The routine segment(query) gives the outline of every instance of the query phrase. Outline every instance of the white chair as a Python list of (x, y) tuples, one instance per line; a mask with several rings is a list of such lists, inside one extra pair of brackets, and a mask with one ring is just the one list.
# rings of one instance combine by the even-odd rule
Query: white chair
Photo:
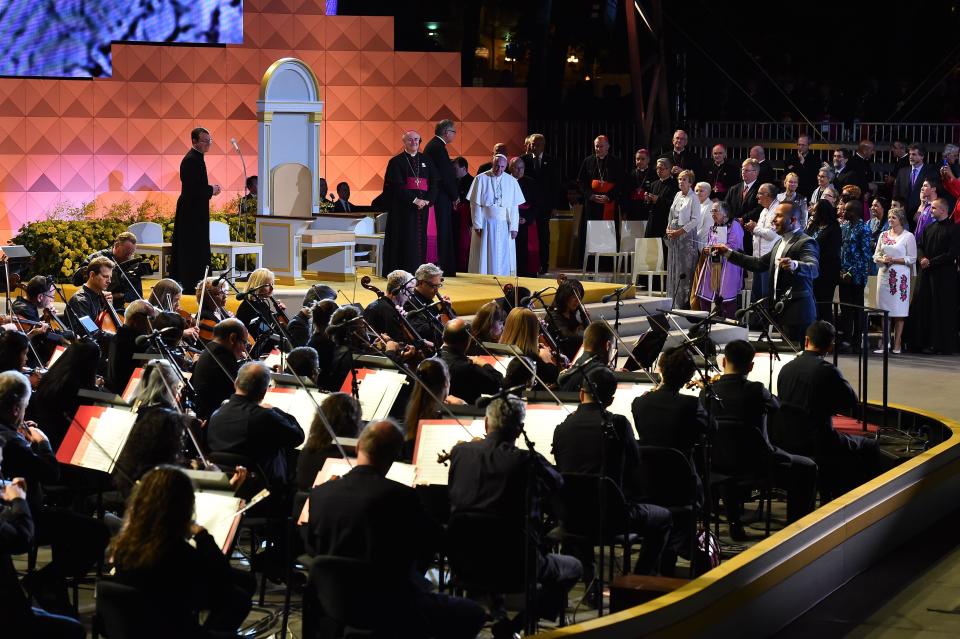
[(643, 275), (647, 277), (647, 294), (653, 294), (653, 282), (654, 276), (661, 276), (658, 291), (662, 296), (666, 294), (665, 286), (666, 272), (664, 266), (662, 242), (660, 238), (635, 238), (633, 261), (632, 282), (636, 284), (638, 276)]
[(625, 276), (632, 271), (633, 258), (635, 247), (635, 239), (644, 237), (646, 221), (621, 221), (619, 247), (623, 264), (623, 269)]
[(127, 230), (137, 236), (137, 253), (147, 255), (157, 256), (159, 264), (158, 274), (160, 279), (165, 278), (165, 257), (170, 255), (172, 244), (163, 240), (163, 230), (160, 224), (153, 222), (139, 222), (129, 226)]
[[(373, 266), (375, 275), (382, 276), (382, 270), (381, 258), (385, 233), (375, 233), (375, 220), (371, 217), (366, 217), (358, 223), (354, 229), (356, 237), (356, 247), (354, 251), (354, 266)], [(359, 246), (365, 246), (366, 250), (360, 250)]]
[(614, 261), (614, 278), (618, 274), (621, 255), (617, 248), (615, 221), (591, 220), (586, 223), (586, 235), (582, 273), (585, 277), (587, 273), (587, 265), (590, 255), (594, 256), (594, 269), (593, 280), (597, 279), (600, 257), (612, 257)]
[(230, 240), (228, 223), (210, 220), (209, 226), (210, 244), (211, 253), (227, 255), (227, 268), (234, 267), (236, 255), (255, 254), (255, 268), (259, 268), (262, 263), (262, 255), (263, 243), (235, 242)]

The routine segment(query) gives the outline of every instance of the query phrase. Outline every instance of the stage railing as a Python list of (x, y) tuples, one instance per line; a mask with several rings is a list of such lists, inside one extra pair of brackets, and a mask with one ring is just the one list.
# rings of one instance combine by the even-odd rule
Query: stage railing
[[(882, 351), (882, 399), (881, 403), (883, 420), (882, 426), (887, 426), (888, 408), (888, 377), (890, 329), (889, 311), (872, 307), (841, 302), (832, 302), (832, 310), (834, 319), (840, 317), (842, 308), (854, 309), (857, 314), (861, 329), (861, 342), (858, 355), (858, 394), (861, 404), (860, 417), (864, 432), (868, 429), (867, 423), (868, 415), (869, 393), (868, 378), (870, 354), (872, 350), (869, 343), (869, 322), (871, 318), (880, 316), (882, 325), (881, 341)], [(838, 366), (839, 358), (839, 348), (834, 347), (833, 354), (833, 364)]]

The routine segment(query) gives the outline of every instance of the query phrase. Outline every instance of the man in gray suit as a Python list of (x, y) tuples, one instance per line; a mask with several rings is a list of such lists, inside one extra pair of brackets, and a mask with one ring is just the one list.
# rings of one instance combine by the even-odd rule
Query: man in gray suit
[(774, 225), (780, 238), (769, 252), (759, 257), (755, 257), (731, 250), (723, 243), (714, 247), (715, 255), (728, 255), (730, 262), (752, 271), (769, 273), (769, 296), (774, 315), (784, 329), (788, 338), (793, 342), (802, 340), (807, 327), (816, 317), (812, 286), (819, 273), (819, 249), (815, 240), (797, 229), (797, 210), (791, 202), (783, 202), (775, 208)]

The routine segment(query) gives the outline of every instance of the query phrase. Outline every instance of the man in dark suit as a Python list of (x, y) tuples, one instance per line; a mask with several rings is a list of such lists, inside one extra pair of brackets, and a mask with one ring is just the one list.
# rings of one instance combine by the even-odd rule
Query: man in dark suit
[(470, 343), (469, 325), (463, 320), (458, 318), (449, 321), (443, 329), (443, 345), (438, 356), (447, 364), (450, 375), (450, 394), (461, 399), (470, 404), (474, 403), (481, 394), (495, 394), (500, 390), (503, 380), (501, 373), (488, 363), (479, 364), (466, 354)]
[(197, 394), (196, 409), (197, 417), (203, 420), (209, 419), (212, 414), (233, 393), (234, 383), (239, 367), (238, 361), (246, 356), (247, 330), (243, 323), (233, 317), (221, 321), (215, 326), (213, 332), (214, 338), (208, 343), (208, 347), (200, 356), (195, 366), (191, 380)]
[(351, 191), (348, 182), (341, 182), (336, 185), (336, 190), (338, 198), (334, 205), (333, 211), (336, 212), (350, 213), (359, 210), (356, 206), (349, 201), (351, 195)]
[(598, 367), (581, 376), (580, 403), (576, 411), (567, 417), (555, 430), (552, 447), (558, 469), (562, 472), (596, 474), (602, 473), (618, 484), (628, 501), (632, 530), (643, 536), (642, 550), (634, 568), (635, 574), (654, 574), (660, 565), (660, 559), (671, 530), (671, 516), (669, 511), (662, 507), (637, 501), (642, 496), (634, 475), (640, 463), (639, 448), (629, 421), (622, 415), (611, 414), (606, 410), (613, 401), (617, 386), (617, 382), (613, 372), (604, 367)]
[(801, 338), (806, 328), (816, 317), (815, 303), (812, 291), (812, 284), (819, 274), (819, 252), (817, 242), (796, 228), (796, 207), (791, 202), (784, 202), (775, 207), (774, 226), (780, 238), (769, 252), (759, 258), (731, 250), (725, 245), (721, 244), (714, 247), (715, 254), (728, 256), (730, 262), (754, 272), (769, 272), (771, 302), (775, 301), (773, 308), (774, 315), (779, 321), (789, 339), (797, 341)]
[(457, 131), (454, 122), (445, 118), (435, 125), (435, 136), (425, 145), (424, 154), (430, 158), (438, 175), (439, 186), (434, 206), (437, 229), (438, 266), (449, 276), (455, 276), (457, 271), (457, 262), (455, 250), (455, 238), (459, 237), (459, 223), (452, 210), (459, 197), (457, 176), (446, 147), (455, 139)]
[(609, 355), (614, 339), (613, 333), (610, 327), (602, 321), (593, 321), (585, 329), (583, 337), (583, 354), (574, 362), (572, 366), (560, 374), (558, 378), (558, 384), (561, 391), (574, 392), (581, 390), (584, 375), (597, 368), (606, 368)]
[[(485, 421), (486, 436), (483, 440), (459, 443), (451, 451), (449, 478), (449, 495), (452, 515), (471, 512), (498, 516), (513, 526), (520, 526), (527, 517), (539, 520), (540, 500), (559, 490), (563, 482), (561, 475), (538, 453), (519, 449), (514, 443), (520, 434), (526, 411), (524, 403), (517, 397), (494, 399), (487, 407)], [(549, 618), (563, 611), (556, 609), (561, 597), (566, 601), (566, 595), (582, 575), (582, 565), (576, 558), (566, 555), (540, 553), (538, 560), (539, 603), (536, 609)], [(536, 485), (532, 504), (527, 503), (526, 495), (531, 473), (535, 476)], [(517, 551), (505, 548), (504, 553)]]
[(235, 392), (226, 403), (214, 412), (209, 421), (207, 439), (211, 451), (237, 454), (248, 458), (257, 464), (267, 476), (268, 483), (273, 486), (284, 486), (292, 480), (292, 473), (287, 459), (304, 440), (303, 430), (293, 416), (276, 408), (264, 408), (260, 404), (265, 395), (270, 382), (270, 370), (262, 362), (249, 362), (240, 367), (235, 384)]
[[(742, 181), (728, 190), (725, 200), (729, 213), (729, 218), (739, 220), (742, 225), (750, 221), (757, 222), (763, 209), (757, 199), (757, 192), (762, 182), (758, 179), (759, 171), (759, 164), (754, 158), (747, 158), (742, 164), (740, 170)], [(752, 252), (752, 234), (744, 234), (744, 251), (749, 254)]]
[(834, 344), (835, 330), (829, 322), (817, 321), (809, 326), (806, 333), (803, 353), (783, 366), (778, 377), (778, 391), (782, 409), (774, 424), (773, 435), (774, 443), (792, 454), (812, 457), (819, 467), (821, 497), (826, 500), (843, 493), (877, 473), (878, 460), (876, 440), (845, 434), (834, 430), (831, 417), (839, 412), (854, 409), (858, 403), (857, 394), (839, 370), (823, 357), (831, 352)]
[(924, 163), (926, 151), (924, 147), (918, 143), (910, 143), (908, 155), (909, 166), (899, 169), (893, 187), (893, 195), (903, 197), (906, 201), (906, 211), (911, 212), (918, 209), (920, 201), (920, 191), (924, 181), (929, 180), (931, 185), (935, 185), (939, 187), (940, 181), (937, 171), (934, 167)]
[[(787, 521), (793, 522), (815, 509), (817, 466), (810, 458), (788, 453), (771, 444), (768, 435), (768, 421), (779, 409), (779, 402), (761, 382), (749, 381), (746, 376), (753, 370), (755, 350), (746, 340), (735, 340), (725, 345), (723, 363), (724, 374), (711, 386), (717, 399), (709, 400), (705, 393), (701, 393), (701, 402), (712, 401), (711, 414), (717, 424), (717, 432), (713, 440), (712, 467), (721, 473), (736, 475), (754, 474), (760, 480), (770, 475), (777, 486), (787, 490)], [(742, 496), (736, 485), (725, 489), (724, 500), (732, 538), (736, 541), (746, 540), (740, 517), (742, 510)]]
[(749, 153), (749, 158), (757, 161), (758, 171), (758, 179), (761, 184), (770, 183), (777, 184), (775, 172), (770, 161), (766, 160), (764, 147), (757, 145), (750, 148)]
[[(869, 202), (869, 185), (873, 178), (873, 167), (871, 161), (875, 151), (875, 146), (873, 142), (867, 139), (860, 141), (856, 150), (849, 159), (847, 166), (848, 170), (852, 171), (856, 176), (855, 184), (861, 188), (863, 202)], [(842, 190), (842, 186), (838, 187)]]
[(539, 195), (537, 201), (540, 209), (537, 213), (537, 227), (540, 246), (541, 274), (547, 272), (549, 267), (550, 227), (549, 223), (553, 209), (557, 206), (560, 195), (560, 168), (554, 157), (544, 153), (545, 143), (545, 137), (539, 133), (533, 133), (527, 139), (527, 153), (522, 156), (524, 162), (526, 175), (534, 179)]
[(842, 191), (843, 187), (850, 185), (856, 186), (862, 190), (862, 186), (860, 182), (861, 177), (850, 164), (850, 151), (839, 147), (833, 151), (832, 160), (835, 175), (833, 182), (838, 191)]
[(785, 169), (787, 173), (793, 172), (797, 174), (799, 178), (798, 192), (806, 198), (810, 197), (817, 185), (817, 174), (822, 163), (817, 154), (809, 149), (811, 138), (807, 135), (800, 135), (797, 140), (797, 152), (790, 155), (785, 161)]
[(387, 420), (370, 423), (363, 431), (358, 441), (356, 466), (338, 480), (326, 482), (312, 489), (309, 498), (309, 522), (306, 533), (306, 542), (311, 554), (352, 558), (367, 561), (378, 571), (382, 587), (395, 595), (389, 610), (370, 610), (371, 614), (385, 616), (381, 630), (403, 636), (474, 638), (483, 626), (485, 615), (483, 608), (471, 600), (428, 592), (422, 574), (441, 544), (443, 532), (439, 524), (430, 518), (413, 489), (385, 477), (402, 448), (403, 434), (397, 425)]

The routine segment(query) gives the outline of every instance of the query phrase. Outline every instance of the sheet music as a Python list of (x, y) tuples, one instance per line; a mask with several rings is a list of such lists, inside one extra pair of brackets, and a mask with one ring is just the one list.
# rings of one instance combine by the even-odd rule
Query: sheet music
[[(351, 464), (356, 465), (356, 460), (352, 458), (348, 461), (342, 458), (327, 458), (323, 466), (315, 478), (312, 486), (317, 486), (333, 479), (341, 477), (352, 469)], [(416, 467), (407, 463), (394, 462), (386, 474), (386, 478), (412, 488), (415, 483)], [(309, 497), (305, 502), (297, 522), (298, 526), (309, 522)]]
[[(747, 376), (750, 381), (758, 381), (765, 385), (772, 394), (776, 395), (779, 372), (784, 366), (795, 358), (796, 354), (792, 352), (779, 352), (780, 361), (774, 359), (772, 381), (770, 377), (769, 359), (770, 353), (756, 353), (754, 359), (754, 364), (753, 369)], [(783, 350), (789, 350), (788, 346), (784, 345)]]
[(508, 366), (511, 359), (514, 359), (510, 356), (501, 356), (481, 355), (475, 357), (487, 364), (491, 365), (499, 372), (503, 375), (506, 375)]
[(268, 390), (260, 405), (267, 407), (275, 407), (295, 417), (305, 434), (305, 440), (296, 448), (301, 449), (309, 435), (316, 411), (316, 407), (307, 394), (307, 390), (311, 393), (319, 405), (328, 395), (316, 389), (303, 389), (299, 387), (275, 386)]
[(281, 373), (285, 373), (288, 371), (281, 370), (280, 366), (281, 364), (281, 355), (280, 350), (274, 348), (263, 361), (266, 366), (272, 370), (275, 370)]
[(195, 520), (197, 524), (205, 528), (214, 539), (219, 547), (226, 553), (232, 541), (239, 518), (235, 516), (242, 506), (243, 501), (230, 493), (195, 491)]
[(116, 461), (126, 442), (136, 418), (136, 414), (130, 411), (111, 407), (81, 406), (78, 410), (74, 421), (70, 424), (67, 435), (57, 453), (57, 461), (107, 473), (114, 469)]
[[(535, 450), (554, 465), (555, 459), (552, 450), (552, 442), (555, 428), (568, 417), (568, 412), (561, 406), (554, 404), (527, 404), (526, 417), (524, 424), (524, 428), (530, 441), (534, 444)], [(526, 446), (522, 437), (517, 440), (517, 446), (522, 449)], [(577, 406), (565, 405), (573, 413)]]
[(449, 452), (459, 442), (485, 436), (484, 419), (477, 419), (470, 422), (462, 420), (469, 433), (454, 420), (448, 419), (439, 420), (423, 420), (419, 422), (414, 458), (416, 469), (416, 485), (447, 485), (449, 467), (438, 463), (437, 456), (443, 451)]
[(134, 370), (121, 396), (127, 403), (132, 403), (138, 392), (139, 386), (144, 372), (142, 367), (137, 367)]
[(62, 356), (66, 349), (64, 346), (56, 346), (46, 366), (48, 369)]
[[(359, 399), (363, 420), (370, 421), (386, 418), (389, 414), (406, 378), (404, 374), (397, 371), (385, 369), (359, 369), (358, 373), (359, 379)], [(344, 386), (349, 387), (351, 383), (351, 378), (349, 374)], [(349, 388), (344, 392), (350, 392)]]

